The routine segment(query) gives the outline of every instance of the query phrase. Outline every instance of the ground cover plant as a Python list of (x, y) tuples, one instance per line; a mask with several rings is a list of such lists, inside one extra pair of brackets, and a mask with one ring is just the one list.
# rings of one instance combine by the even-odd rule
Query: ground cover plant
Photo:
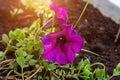
[[(36, 13), (39, 17), (38, 19), (34, 21), (32, 25), (29, 28), (17, 29), (13, 31), (10, 31), (8, 35), (4, 34), (3, 34), (1, 43), (2, 42), (6, 44), (6, 48), (5, 50), (0, 52), (0, 71), (0, 75), (4, 76), (3, 79), (17, 79), (28, 80), (37, 79), (39, 80), (44, 79), (42, 80), (49, 79), (56, 80), (62, 79), (60, 80), (69, 79), (97, 80), (109, 80), (114, 76), (118, 76), (120, 73), (120, 64), (118, 64), (114, 70), (112, 75), (107, 75), (106, 73), (104, 64), (100, 63), (90, 63), (89, 59), (85, 58), (78, 62), (78, 65), (74, 65), (73, 62), (75, 58), (76, 53), (78, 53), (83, 47), (85, 41), (77, 32), (74, 28), (72, 24), (67, 24), (67, 20), (69, 19), (66, 9), (60, 7), (55, 3), (51, 3), (46, 5), (39, 9), (36, 9), (40, 7), (31, 7), (35, 8)], [(20, 11), (21, 14), (21, 10), (17, 10), (13, 10), (13, 12), (10, 12), (12, 17), (13, 16), (19, 14), (19, 11)], [(99, 65), (103, 67), (101, 68), (97, 68), (93, 70), (92, 68), (95, 65)], [(24, 5), (28, 5), (28, 8), (30, 4), (33, 4), (32, 0), (30, 0), (29, 5), (28, 4), (24, 4)], [(36, 4), (40, 6), (42, 5), (38, 4)]]

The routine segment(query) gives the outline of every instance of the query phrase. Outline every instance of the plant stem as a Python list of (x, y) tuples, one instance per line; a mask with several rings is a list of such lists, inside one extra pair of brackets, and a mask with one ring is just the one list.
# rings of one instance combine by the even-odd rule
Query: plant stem
[(6, 58), (6, 54), (8, 50), (8, 45), (11, 45), (9, 44), (13, 41), (11, 39), (7, 45), (7, 48), (5, 49), (3, 58), (7, 59)]
[(5, 78), (5, 80), (8, 80), (9, 75), (14, 71), (12, 70), (10, 70)]
[(96, 65), (100, 65), (103, 66), (103, 67), (105, 71), (105, 65), (101, 63), (97, 62), (98, 63), (93, 63), (91, 66), (91, 67)]
[(101, 56), (100, 55), (96, 53), (89, 50), (83, 49), (81, 49), (82, 51), (87, 52), (93, 54), (97, 56)]
[(24, 80), (23, 68), (21, 68), (22, 70), (21, 69), (22, 75), (22, 80)]
[(50, 71), (51, 75), (52, 73), (51, 77), (53, 75), (54, 76), (58, 79), (56, 80), (59, 80), (59, 76), (53, 71)]
[(43, 76), (42, 80), (45, 80), (45, 76), (47, 71), (45, 70), (44, 76)]
[(52, 12), (53, 13), (52, 20), (52, 24), (51, 33), (53, 31), (54, 23), (55, 20), (54, 19), (55, 14), (56, 13)]
[(29, 80), (36, 74), (40, 71), (41, 67), (39, 67), (36, 71), (35, 73), (34, 73), (25, 80)]
[(114, 43), (115, 41), (116, 43), (118, 39), (120, 34), (120, 25), (116, 36)]
[(14, 59), (7, 59), (9, 60), (5, 60), (1, 62), (0, 61), (0, 65), (4, 64), (5, 63), (14, 62), (16, 60)]
[(106, 80), (111, 80), (114, 76), (113, 74), (112, 76), (111, 76)]
[(79, 22), (85, 11), (90, 1), (91, 0), (87, 0), (87, 1), (83, 10), (75, 24), (74, 27), (75, 28)]
[(7, 59), (6, 58), (6, 54), (8, 50), (6, 49), (5, 49), (3, 58)]

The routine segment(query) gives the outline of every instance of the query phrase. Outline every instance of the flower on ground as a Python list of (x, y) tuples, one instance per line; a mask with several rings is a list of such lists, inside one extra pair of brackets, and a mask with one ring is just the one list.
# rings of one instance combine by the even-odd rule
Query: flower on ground
[(45, 36), (42, 37), (42, 42), (44, 46), (44, 52), (42, 56), (44, 59), (50, 62), (56, 62), (60, 64), (66, 64), (71, 63), (73, 62), (75, 58), (75, 54), (79, 52), (83, 46), (84, 40), (81, 36), (77, 34), (75, 30), (73, 29), (71, 23), (70, 25), (66, 24), (63, 24), (62, 27), (66, 27), (61, 31), (57, 32), (54, 32)]

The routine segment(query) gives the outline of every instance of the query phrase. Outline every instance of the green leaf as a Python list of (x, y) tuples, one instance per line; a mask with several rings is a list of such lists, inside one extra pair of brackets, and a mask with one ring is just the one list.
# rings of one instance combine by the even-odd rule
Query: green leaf
[(17, 29), (14, 31), (14, 35), (18, 38), (16, 39), (23, 40), (25, 38), (25, 34), (21, 31), (23, 30)]
[(8, 50), (12, 50), (11, 51), (17, 48), (15, 47), (17, 46), (13, 46), (9, 44), (8, 44), (6, 49)]
[(40, 19), (38, 19), (34, 21), (30, 27), (30, 31), (34, 30), (35, 29), (40, 27)]
[[(38, 68), (39, 68), (39, 64), (36, 64), (35, 67)], [(42, 69), (41, 68), (41, 70), (42, 70)]]
[(85, 69), (82, 74), (85, 76), (89, 77), (90, 74), (93, 74), (89, 71), (91, 70)]
[(35, 65), (37, 62), (37, 60), (31, 59), (29, 62), (30, 65)]
[(49, 71), (56, 69), (56, 65), (52, 64), (49, 64), (47, 68)]
[(89, 80), (90, 77), (88, 76), (79, 76), (84, 79), (82, 80)]
[(15, 16), (15, 12), (12, 10), (10, 10), (10, 14), (12, 17)]
[(87, 58), (86, 60), (83, 61), (83, 60), (80, 61), (77, 68), (78, 68), (79, 72), (85, 70), (86, 69), (90, 69), (90, 62)]
[(26, 71), (22, 74), (27, 75), (28, 75), (32, 72), (30, 71)]
[(43, 79), (42, 76), (38, 76), (38, 80), (42, 80)]
[(13, 63), (8, 66), (12, 69), (17, 69), (18, 65), (18, 63)]
[(24, 43), (21, 41), (18, 43), (16, 43), (16, 47), (20, 47), (23, 46)]
[(23, 68), (25, 68), (29, 67), (29, 65), (24, 65)]
[(23, 31), (19, 29), (14, 30), (16, 31), (11, 31), (9, 32), (9, 36), (11, 40), (16, 40), (14, 39), (23, 40), (25, 37), (25, 35)]
[(8, 44), (9, 42), (9, 37), (5, 34), (2, 35), (2, 40), (6, 43)]
[(26, 47), (27, 51), (31, 51), (34, 45), (33, 42), (30, 41), (28, 42)]
[(25, 61), (24, 57), (17, 57), (16, 62), (17, 60), (17, 62), (21, 68), (24, 68), (25, 62)]
[(105, 80), (104, 77), (98, 77), (97, 80)]
[(59, 70), (57, 68), (55, 72), (57, 73), (55, 74), (59, 74)]
[(50, 80), (49, 77), (50, 76), (45, 76), (45, 80)]
[(114, 70), (113, 75), (118, 76), (116, 75), (120, 75), (120, 63), (119, 63)]
[(105, 76), (105, 70), (103, 69), (97, 69), (96, 68), (95, 73), (96, 78), (100, 78)]
[(9, 36), (11, 40), (15, 40), (16, 38), (16, 37), (13, 31), (10, 31), (9, 34)]
[(44, 48), (40, 48), (39, 53), (39, 55), (43, 54), (44, 50)]
[(62, 70), (60, 70), (58, 74), (61, 76), (62, 76)]
[(55, 80), (57, 79), (53, 76), (51, 76), (51, 80)]
[(35, 42), (35, 46), (38, 47), (43, 48), (43, 44), (40, 40), (36, 40)]
[(24, 57), (28, 54), (26, 52), (21, 49), (17, 49), (15, 53), (16, 53), (17, 57)]
[(120, 69), (120, 63), (116, 66), (115, 70), (116, 68), (116, 72), (117, 70), (119, 73)]
[(79, 72), (80, 71), (82, 70), (84, 66), (83, 59), (78, 63), (77, 69), (78, 67)]
[(42, 62), (45, 68), (50, 71), (56, 69), (56, 65), (52, 64), (49, 64), (45, 61)]
[(0, 52), (0, 57), (1, 59), (4, 55), (4, 54), (1, 50)]
[(24, 60), (28, 61), (32, 59), (34, 55), (27, 55), (26, 59)]
[(86, 64), (84, 67), (84, 70), (88, 69), (88, 70), (92, 69), (90, 67), (90, 64)]
[(15, 69), (14, 68), (14, 73), (20, 76), (22, 75)]
[(88, 65), (89, 64), (90, 66), (90, 62), (89, 59), (85, 59), (87, 60), (84, 60), (84, 65)]
[(24, 12), (23, 9), (18, 9), (17, 14), (22, 14)]
[(10, 13), (12, 17), (18, 14), (22, 14), (24, 12), (23, 9), (19, 9), (15, 8), (16, 9), (10, 10)]

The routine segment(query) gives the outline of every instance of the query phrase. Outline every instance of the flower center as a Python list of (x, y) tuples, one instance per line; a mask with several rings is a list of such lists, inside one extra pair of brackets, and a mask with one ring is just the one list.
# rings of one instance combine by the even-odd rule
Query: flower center
[(67, 41), (65, 36), (61, 36), (58, 40), (61, 41), (59, 42), (63, 44), (66, 43), (66, 41)]

